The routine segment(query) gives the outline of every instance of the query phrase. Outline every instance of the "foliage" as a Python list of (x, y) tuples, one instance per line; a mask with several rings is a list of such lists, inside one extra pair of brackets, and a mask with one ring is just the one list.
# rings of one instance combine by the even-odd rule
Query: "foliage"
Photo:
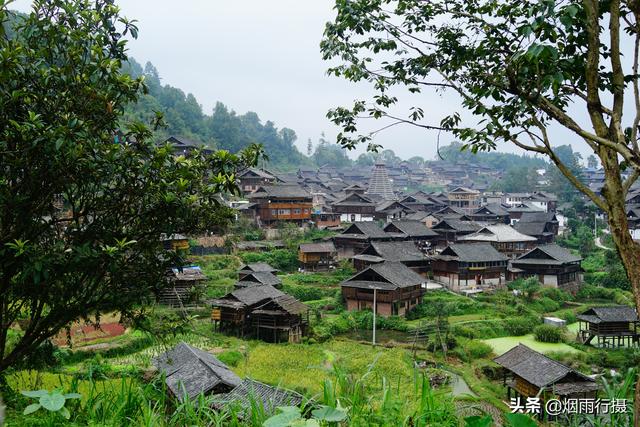
[(77, 393), (71, 393), (63, 394), (58, 391), (36, 390), (38, 391), (22, 391), (21, 394), (30, 398), (38, 399), (38, 402), (28, 405), (24, 410), (23, 414), (28, 415), (37, 412), (42, 408), (51, 413), (57, 413), (66, 419), (69, 419), (71, 415), (69, 411), (65, 406), (66, 401), (72, 399), (77, 399), (81, 397), (81, 395)]
[[(2, 65), (0, 119), (0, 164), (4, 165), (0, 188), (0, 207), (5, 214), (0, 222), (0, 280), (3, 284), (2, 325), (0, 329), (0, 371), (8, 368), (76, 318), (99, 318), (102, 312), (118, 311), (131, 316), (135, 307), (154, 298), (154, 292), (166, 284), (165, 269), (183, 261), (175, 254), (162, 248), (161, 234), (186, 234), (220, 230), (231, 220), (231, 210), (219, 203), (219, 193), (236, 192), (235, 169), (255, 163), (262, 153), (256, 145), (236, 156), (221, 150), (208, 155), (196, 152), (188, 158), (173, 155), (171, 147), (152, 143), (152, 130), (142, 123), (121, 121), (123, 110), (146, 89), (143, 81), (119, 72), (126, 58), (126, 39), (137, 34), (136, 25), (121, 16), (111, 1), (59, 0), (34, 3), (32, 12), (17, 25), (14, 39), (0, 38)], [(11, 351), (6, 347), (9, 326), (19, 318), (30, 324)], [(7, 4), (0, 5), (0, 21), (8, 20)], [(159, 126), (162, 117), (157, 116), (152, 126)]]
[(297, 252), (292, 250), (284, 249), (275, 249), (265, 252), (240, 252), (238, 254), (244, 263), (249, 263), (264, 262), (281, 271), (286, 272), (290, 272), (297, 271), (298, 263)]
[(147, 63), (144, 68), (130, 57), (123, 65), (123, 71), (135, 78), (143, 76), (148, 86), (148, 92), (126, 108), (126, 118), (139, 121), (146, 121), (153, 110), (163, 112), (168, 126), (157, 134), (157, 138), (163, 140), (172, 135), (179, 136), (202, 142), (210, 148), (216, 148), (236, 152), (256, 143), (263, 145), (275, 167), (287, 169), (296, 168), (309, 162), (308, 158), (301, 154), (294, 145), (297, 137), (293, 130), (286, 128), (278, 129), (272, 121), (263, 122), (255, 112), (249, 112), (239, 115), (221, 102), (217, 102), (210, 115), (203, 113), (201, 106), (192, 94), (185, 94), (182, 90), (166, 85), (162, 85), (159, 73), (151, 63)]
[(243, 354), (238, 351), (233, 350), (229, 350), (218, 354), (216, 356), (219, 360), (229, 366), (234, 367), (238, 365), (244, 358)]
[(562, 341), (564, 337), (564, 329), (551, 325), (546, 324), (542, 324), (535, 327), (533, 332), (536, 340), (541, 342), (550, 343), (557, 343)]
[[(458, 141), (454, 141), (448, 145), (440, 148), (439, 155), (446, 161), (453, 163), (473, 163), (492, 168), (506, 172), (507, 176), (511, 175), (515, 178), (514, 172), (518, 171), (522, 175), (526, 176), (528, 174), (522, 174), (522, 170), (528, 170), (529, 178), (533, 177), (532, 171), (536, 169), (544, 168), (548, 165), (541, 157), (534, 157), (524, 153), (520, 155), (511, 153), (495, 152), (483, 152), (473, 153), (467, 150), (462, 150), (464, 144)], [(536, 184), (532, 182), (534, 185), (525, 189), (517, 190), (509, 190), (505, 189), (502, 191), (530, 191)], [(518, 180), (523, 177), (517, 177)]]
[(319, 408), (315, 409), (311, 412), (312, 417), (308, 419), (303, 418), (301, 408), (289, 406), (277, 408), (279, 412), (266, 420), (263, 425), (265, 427), (285, 427), (289, 426), (296, 427), (309, 427), (320, 426), (322, 422), (327, 423), (338, 423), (347, 419), (347, 412), (341, 408), (333, 408), (322, 404)]
[(496, 190), (504, 192), (527, 192), (538, 187), (539, 176), (535, 168), (529, 168), (524, 170), (520, 167), (512, 166), (506, 172), (503, 177), (492, 186), (492, 190)]
[(472, 361), (477, 359), (484, 358), (492, 354), (493, 351), (491, 346), (481, 341), (473, 340), (473, 339), (468, 341), (460, 347), (458, 347), (456, 352), (463, 361)]
[(323, 134), (319, 140), (312, 157), (315, 165), (321, 168), (326, 166), (333, 167), (342, 168), (351, 166), (352, 163), (344, 150), (339, 146), (326, 140)]

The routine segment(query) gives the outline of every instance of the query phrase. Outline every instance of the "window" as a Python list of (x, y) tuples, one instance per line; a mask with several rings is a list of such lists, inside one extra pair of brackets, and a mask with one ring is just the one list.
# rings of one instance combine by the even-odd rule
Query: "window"
[(271, 211), (271, 215), (276, 216), (278, 212), (277, 213), (277, 209), (272, 209)]
[(303, 210), (304, 214), (308, 214), (309, 213), (309, 209), (306, 208)]
[(290, 209), (279, 209), (278, 212), (279, 215), (290, 215), (291, 212)]
[(297, 208), (293, 210), (294, 214), (299, 214), (301, 213), (301, 209)]
[(356, 220), (356, 216), (355, 214), (351, 214), (351, 220), (352, 222)]

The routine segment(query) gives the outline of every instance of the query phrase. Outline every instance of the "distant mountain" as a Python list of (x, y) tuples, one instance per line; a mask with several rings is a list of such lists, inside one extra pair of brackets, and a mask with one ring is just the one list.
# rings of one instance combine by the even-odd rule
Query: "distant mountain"
[(163, 112), (168, 127), (157, 132), (158, 140), (165, 139), (172, 135), (184, 137), (202, 142), (211, 147), (236, 152), (252, 143), (261, 143), (270, 159), (270, 166), (285, 170), (311, 164), (310, 159), (299, 152), (294, 144), (297, 138), (293, 130), (287, 128), (277, 129), (272, 121), (262, 122), (256, 113), (250, 111), (240, 116), (220, 102), (216, 104), (211, 115), (204, 114), (201, 106), (192, 94), (186, 94), (181, 90), (168, 85), (162, 85), (158, 71), (149, 61), (144, 68), (131, 57), (123, 71), (135, 77), (144, 75), (149, 89), (148, 94), (142, 96), (136, 104), (130, 104), (125, 113), (125, 119), (135, 119), (147, 123), (154, 115), (155, 110)]

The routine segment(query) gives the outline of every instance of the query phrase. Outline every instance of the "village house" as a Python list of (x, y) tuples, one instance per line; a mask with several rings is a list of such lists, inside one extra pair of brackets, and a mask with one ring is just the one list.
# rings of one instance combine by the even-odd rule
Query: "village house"
[(210, 395), (230, 392), (243, 381), (222, 362), (211, 354), (182, 342), (181, 342), (172, 349), (159, 355), (152, 360), (153, 365), (163, 374), (167, 388), (173, 397), (182, 402), (186, 400), (194, 401), (199, 394)]
[(300, 244), (298, 248), (298, 257), (300, 268), (306, 271), (327, 271), (336, 265), (337, 259), (337, 251), (333, 242), (327, 241), (328, 242), (306, 243)]
[(373, 309), (375, 297), (376, 313), (383, 316), (404, 315), (422, 301), (425, 290), (422, 286), (426, 279), (401, 263), (397, 262), (386, 262), (379, 264), (374, 264), (341, 283), (342, 295), (349, 311)]
[(245, 168), (238, 173), (237, 176), (239, 186), (243, 193), (251, 193), (257, 190), (259, 187), (267, 185), (274, 185), (280, 181), (275, 175), (263, 169), (253, 168)]
[(444, 284), (452, 291), (469, 294), (492, 289), (503, 286), (506, 282), (506, 276), (508, 257), (497, 251), (490, 243), (459, 243), (450, 245), (439, 254), (432, 257), (431, 266), (435, 280)]
[(522, 212), (521, 215), (517, 221), (513, 226), (519, 232), (536, 238), (538, 243), (541, 244), (552, 243), (557, 235), (559, 230), (559, 222), (555, 213), (553, 212)]
[(343, 222), (352, 222), (373, 221), (375, 216), (376, 206), (375, 202), (365, 195), (358, 193), (351, 193), (346, 196), (330, 204), (332, 212), (340, 215), (340, 220)]
[(494, 203), (482, 206), (468, 215), (472, 220), (480, 222), (510, 224), (510, 218), (509, 213), (505, 207), (500, 204), (492, 204)]
[(176, 251), (188, 251), (190, 246), (189, 245), (189, 239), (187, 236), (180, 234), (172, 234), (170, 235), (161, 235), (160, 239), (163, 243), (163, 247), (165, 250)]
[(476, 210), (480, 207), (479, 198), (480, 200), (480, 195), (479, 191), (463, 187), (458, 187), (448, 192), (448, 197), (449, 205), (455, 208), (459, 208), (466, 213), (469, 214)]
[(354, 266), (357, 271), (361, 271), (374, 264), (378, 264), (386, 261), (399, 262), (407, 266), (417, 273), (426, 275), (429, 270), (429, 260), (417, 246), (415, 242), (409, 241), (373, 241), (364, 251), (353, 257)]
[(238, 289), (242, 288), (254, 286), (272, 286), (276, 288), (280, 288), (282, 283), (280, 278), (274, 274), (268, 271), (258, 271), (256, 272), (252, 272), (240, 275), (243, 277), (233, 286)]
[(464, 236), (469, 235), (481, 229), (481, 225), (472, 221), (467, 221), (459, 219), (445, 218), (432, 227), (432, 230), (437, 232), (439, 236), (433, 240), (437, 248), (443, 248), (450, 244), (455, 242)]
[(271, 266), (267, 263), (261, 262), (255, 263), (249, 263), (241, 265), (238, 270), (239, 280), (241, 280), (246, 276), (252, 273), (257, 272), (268, 272), (274, 274), (280, 271)]
[(581, 258), (572, 254), (570, 251), (555, 244), (547, 244), (538, 246), (510, 262), (508, 275), (510, 280), (515, 280), (519, 278), (537, 277), (540, 283), (545, 286), (558, 288), (573, 293), (577, 292), (582, 280)]
[(397, 201), (393, 200), (386, 200), (376, 205), (374, 216), (374, 220), (380, 220), (384, 222), (387, 222), (400, 219), (405, 217), (409, 214), (413, 213), (414, 211), (406, 206)]
[(259, 225), (263, 225), (268, 227), (283, 223), (292, 223), (301, 226), (306, 224), (311, 220), (312, 202), (312, 197), (310, 193), (300, 186), (295, 184), (282, 184), (276, 185), (260, 186), (257, 190), (247, 196), (254, 204), (255, 218)]
[(384, 226), (383, 231), (390, 233), (401, 233), (405, 235), (405, 240), (413, 241), (422, 252), (429, 252), (432, 246), (432, 242), (441, 236), (435, 231), (429, 228), (423, 223), (419, 221), (403, 219), (404, 220), (390, 222)]
[(368, 246), (371, 241), (380, 241), (403, 240), (405, 235), (401, 233), (387, 233), (374, 222), (355, 222), (349, 226), (341, 233), (333, 237), (333, 241), (337, 250), (339, 259), (350, 258), (364, 250)]
[(292, 297), (269, 285), (264, 285), (237, 289), (222, 297), (211, 301), (214, 328), (220, 331), (234, 333), (240, 337), (250, 336), (268, 341), (281, 342), (281, 341), (298, 342), (306, 332), (308, 325), (308, 307)]
[(520, 233), (508, 224), (496, 224), (494, 225), (488, 225), (483, 227), (474, 233), (460, 237), (458, 241), (467, 243), (478, 242), (483, 242), (490, 243), (495, 249), (511, 258), (529, 251), (535, 247), (537, 240), (535, 237), (530, 236)]
[[(607, 307), (593, 307), (582, 313), (576, 316), (579, 322), (578, 338), (581, 343), (586, 344), (595, 344), (599, 347), (614, 348), (625, 347), (636, 347), (640, 346), (640, 320), (635, 308), (627, 306), (609, 306)], [(595, 337), (596, 342), (592, 343)]]
[(341, 216), (339, 213), (331, 212), (325, 210), (321, 210), (312, 212), (311, 217), (311, 221), (314, 226), (319, 229), (338, 229), (341, 225)]
[(188, 139), (181, 136), (171, 136), (164, 142), (172, 144), (174, 155), (179, 156), (177, 155), (189, 156), (193, 151), (198, 150), (202, 151), (205, 154), (211, 154), (213, 151), (208, 145), (202, 142)]
[(167, 305), (171, 307), (178, 307), (191, 306), (199, 302), (199, 297), (203, 290), (203, 283), (206, 278), (199, 266), (192, 265), (192, 266), (177, 267), (171, 268), (168, 274), (168, 278), (169, 284), (161, 289), (158, 293), (157, 299), (160, 304)]
[(563, 400), (571, 398), (595, 398), (599, 387), (595, 380), (522, 344), (520, 344), (493, 360), (504, 369), (504, 384), (507, 389), (507, 402), (516, 397), (522, 399), (523, 404), (527, 402), (527, 398), (540, 398), (541, 408), (545, 409), (545, 402), (551, 399), (558, 399)]

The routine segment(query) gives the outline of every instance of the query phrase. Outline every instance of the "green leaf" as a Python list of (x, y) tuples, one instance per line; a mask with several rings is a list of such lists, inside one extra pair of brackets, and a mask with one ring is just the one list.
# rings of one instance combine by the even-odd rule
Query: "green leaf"
[(64, 394), (65, 399), (77, 399), (82, 397), (83, 396), (79, 393), (66, 393), (68, 394)]
[(65, 397), (61, 393), (56, 391), (46, 395), (40, 397), (39, 403), (46, 409), (53, 412), (58, 411), (63, 407), (65, 403)]
[(69, 410), (65, 407), (63, 406), (59, 411), (62, 416), (66, 419), (70, 419), (70, 414)]
[(493, 424), (493, 420), (491, 416), (486, 416), (482, 417), (477, 415), (475, 416), (464, 417), (465, 427), (489, 427)]
[(507, 422), (508, 427), (537, 427), (536, 422), (526, 415), (519, 413), (510, 413), (505, 415)]
[(41, 398), (41, 397), (49, 394), (50, 393), (46, 390), (40, 389), (42, 390), (32, 391), (21, 391), (21, 394), (27, 397), (36, 398)]
[(294, 421), (301, 419), (301, 412), (299, 408), (290, 406), (284, 407), (277, 407), (280, 413), (273, 416), (268, 419), (263, 423), (263, 427), (287, 427)]
[(31, 404), (26, 407), (23, 412), (23, 415), (27, 415), (31, 414), (35, 412), (41, 408), (41, 405), (37, 403), (33, 403), (35, 404)]
[(322, 421), (333, 422), (339, 422), (343, 421), (347, 418), (347, 414), (345, 410), (333, 408), (329, 406), (323, 406), (320, 408), (312, 411), (313, 417), (317, 419)]

